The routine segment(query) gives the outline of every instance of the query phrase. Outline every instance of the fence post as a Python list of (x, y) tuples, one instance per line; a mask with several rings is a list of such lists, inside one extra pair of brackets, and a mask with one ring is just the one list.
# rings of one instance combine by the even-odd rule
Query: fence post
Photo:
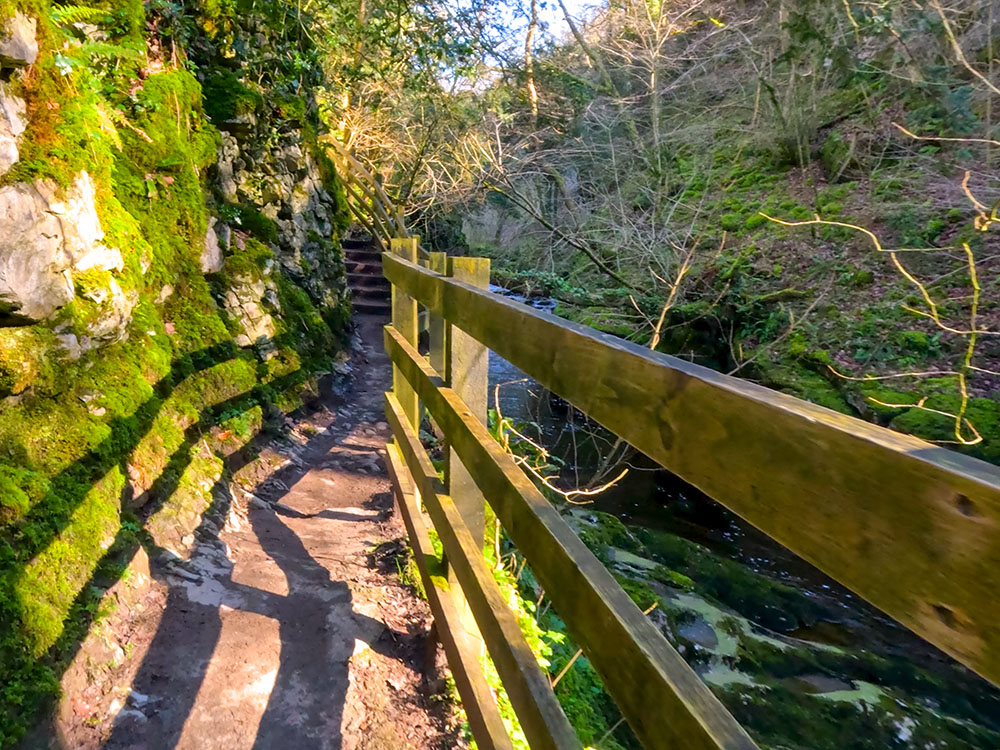
[[(431, 313), (428, 320), (429, 360), (430, 365), (444, 378), (446, 374), (448, 325), (443, 317)], [(443, 252), (430, 252), (428, 265), (429, 269), (442, 275), (448, 275), (448, 255)]]
[[(416, 300), (400, 291), (397, 286), (393, 285), (391, 291), (392, 326), (410, 343), (416, 347), (418, 340), (418, 306)], [(419, 434), (420, 420), (419, 400), (415, 391), (395, 365), (393, 365), (393, 390), (403, 409), (415, 429)], [(417, 259), (419, 239), (415, 237), (391, 239), (391, 252), (415, 264)]]
[[(489, 349), (474, 338), (454, 326), (449, 326), (445, 372), (446, 381), (482, 423), (487, 425), (488, 387), (488, 365)], [(449, 447), (446, 460), (446, 472), (449, 493), (475, 539), (483, 543), (485, 534), (485, 501), (476, 483), (462, 464), (455, 451)], [(488, 258), (448, 257), (448, 275), (459, 281), (481, 288), (489, 288), (490, 262)]]

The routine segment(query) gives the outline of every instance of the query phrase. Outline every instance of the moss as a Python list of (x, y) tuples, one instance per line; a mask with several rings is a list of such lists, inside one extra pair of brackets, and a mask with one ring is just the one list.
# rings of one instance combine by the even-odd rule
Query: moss
[(761, 369), (766, 383), (772, 387), (802, 399), (845, 414), (854, 415), (854, 411), (841, 391), (833, 385), (827, 377), (804, 366), (794, 363), (787, 362), (774, 364), (763, 363)]
[(224, 279), (228, 286), (233, 286), (239, 279), (257, 279), (262, 278), (264, 272), (273, 261), (274, 257), (273, 251), (261, 242), (253, 238), (248, 238), (241, 246), (237, 244), (226, 258), (223, 269)]
[[(935, 412), (936, 411), (954, 415), (960, 413), (961, 399), (957, 394), (930, 394), (925, 403), (925, 409), (911, 408), (896, 416), (890, 423), (891, 428), (928, 440), (946, 443), (960, 451), (981, 459), (995, 463), (1000, 462), (1000, 405), (995, 400), (986, 398), (973, 398), (969, 400), (965, 416), (967, 422), (963, 429), (963, 438), (972, 440), (977, 433), (983, 439), (975, 445), (955, 446), (955, 419)], [(967, 425), (972, 424), (975, 434)], [(911, 394), (910, 399), (917, 400)]]
[(660, 604), (660, 598), (650, 586), (638, 580), (624, 576), (619, 574), (615, 574), (615, 578), (636, 605), (644, 611), (656, 604)]
[(237, 226), (260, 241), (272, 244), (277, 244), (279, 237), (279, 232), (277, 224), (254, 207), (246, 204), (232, 204), (224, 207), (222, 214)]
[(318, 311), (305, 291), (283, 276), (278, 276), (277, 281), (278, 297), (282, 313), (278, 323), (283, 332), (292, 334), (296, 351), (301, 353), (309, 359), (309, 366), (313, 369), (327, 369), (330, 363), (329, 356), (337, 347), (333, 331), (322, 314)]
[(54, 352), (58, 346), (52, 331), (39, 325), (25, 328), (0, 328), (0, 397), (19, 394), (31, 386), (43, 390), (51, 388), (57, 378), (57, 371)]
[[(136, 549), (138, 524), (122, 518), (123, 502), (139, 499), (161, 504), (159, 520), (169, 518), (167, 536), (196, 522), (220, 473), (221, 455), (251, 439), (273, 408), (293, 408), (316, 389), (310, 374), (326, 365), (337, 342), (322, 314), (341, 315), (342, 311), (319, 311), (306, 293), (274, 267), (267, 271), (281, 280), (278, 303), (289, 319), (277, 315), (282, 334), (276, 355), (266, 362), (238, 349), (199, 264), (212, 199), (204, 181), (217, 154), (219, 135), (203, 111), (203, 88), (188, 69), (147, 64), (147, 34), (167, 27), (148, 21), (142, 0), (94, 0), (107, 13), (100, 23), (110, 46), (122, 52), (113, 61), (76, 40), (74, 28), (60, 29), (50, 21), (48, 2), (30, 0), (39, 19), (40, 61), (10, 83), (27, 101), (29, 124), (21, 143), (21, 161), (2, 178), (4, 183), (45, 178), (67, 187), (84, 168), (90, 174), (106, 245), (123, 250), (123, 270), (73, 272), (76, 298), (47, 324), (0, 330), (0, 396), (17, 395), (0, 403), (0, 622), (0, 672), (0, 747), (9, 747), (34, 720), (34, 709), (58, 691), (58, 673), (93, 619), (98, 577), (120, 575), (114, 555)], [(87, 340), (90, 326), (107, 312), (102, 296), (113, 283), (137, 300), (130, 325), (117, 342)], [(233, 222), (252, 235), (249, 252), (229, 263), (230, 272), (243, 261), (259, 268), (269, 265), (267, 244), (279, 241), (278, 226), (251, 207), (236, 207)], [(214, 23), (213, 38), (222, 44), (236, 19), (236, 4), (225, 0), (198, 2), (204, 23)], [(260, 99), (233, 86), (229, 103), (214, 96), (223, 82), (217, 75), (209, 86), (208, 107), (232, 104), (238, 114), (260, 105)], [(312, 116), (311, 102), (294, 96), (276, 107), (286, 123)], [(63, 343), (74, 333), (85, 351), (72, 360)], [(330, 164), (320, 163), (328, 189), (342, 189)]]
[(719, 225), (723, 230), (731, 232), (737, 231), (745, 226), (744, 220), (740, 214), (734, 213), (724, 213), (719, 220)]
[(627, 527), (616, 517), (610, 514), (596, 511), (588, 511), (583, 518), (583, 523), (579, 530), (579, 536), (590, 549), (600, 556), (607, 558), (607, 547), (616, 547), (637, 554), (642, 552), (643, 546)]
[(91, 415), (83, 403), (76, 401), (53, 401), (36, 397), (31, 397), (0, 411), (0, 456), (22, 462), (23, 466), (52, 475), (64, 470), (93, 450), (110, 435), (110, 427)]
[(692, 588), (698, 592), (709, 596), (757, 623), (773, 630), (788, 632), (802, 625), (818, 621), (827, 613), (823, 608), (812, 603), (793, 588), (750, 570), (740, 563), (720, 556), (699, 545), (671, 534), (648, 529), (641, 529), (636, 533), (642, 544), (641, 554), (662, 563), (664, 569), (655, 569), (651, 577), (678, 588)]
[[(216, 125), (226, 124), (255, 113), (263, 107), (264, 103), (263, 97), (257, 92), (247, 87), (234, 71), (214, 69), (206, 76), (204, 83), (205, 105), (207, 114)], [(297, 111), (288, 102), (289, 112)]]
[(35, 658), (42, 656), (57, 640), (61, 634), (64, 621), (81, 588), (90, 578), (104, 552), (112, 545), (117, 530), (121, 495), (126, 479), (116, 467), (99, 481), (74, 511), (66, 528), (24, 568), (14, 584), (14, 592), (19, 601), (22, 614), (22, 626), (27, 637), (27, 647)]
[(903, 331), (898, 334), (897, 338), (898, 342), (903, 348), (915, 351), (923, 352), (928, 350), (930, 346), (929, 338), (926, 332), (922, 331)]
[(155, 545), (176, 551), (183, 551), (188, 545), (183, 541), (191, 531), (198, 526), (200, 518), (212, 503), (212, 489), (223, 475), (224, 469), (223, 461), (204, 449), (198, 450), (167, 497), (163, 498), (160, 508), (146, 521), (145, 528)]
[(866, 400), (866, 405), (874, 415), (881, 417), (886, 416), (895, 416), (906, 410), (908, 404), (914, 404), (919, 400), (917, 396), (886, 387), (882, 381), (870, 381), (861, 384), (861, 392)]
[(0, 527), (11, 523), (23, 517), (33, 505), (41, 500), (49, 489), (48, 479), (42, 474), (14, 466), (0, 464)]

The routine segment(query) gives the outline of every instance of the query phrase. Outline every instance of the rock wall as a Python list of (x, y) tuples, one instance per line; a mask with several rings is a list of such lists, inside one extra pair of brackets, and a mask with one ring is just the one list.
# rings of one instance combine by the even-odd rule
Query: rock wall
[(342, 348), (350, 312), (338, 235), (347, 223), (342, 188), (316, 140), (320, 122), (312, 92), (323, 83), (319, 57), (295, 25), (277, 22), (296, 9), (279, 0), (249, 3), (190, 0), (183, 4), (116, 0), (57, 6), (46, 0), (0, 0), (0, 611), (0, 747), (12, 747), (58, 688), (58, 676), (94, 619), (97, 602), (141, 546), (151, 554), (186, 555), (192, 528), (213, 499), (212, 488), (225, 477), (223, 460), (299, 403)]

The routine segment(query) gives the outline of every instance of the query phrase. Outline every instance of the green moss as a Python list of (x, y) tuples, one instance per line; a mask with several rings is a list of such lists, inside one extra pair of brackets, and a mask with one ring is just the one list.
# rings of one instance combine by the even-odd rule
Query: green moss
[[(204, 83), (205, 105), (207, 113), (215, 125), (223, 125), (255, 113), (263, 107), (264, 103), (263, 97), (257, 92), (247, 87), (234, 71), (213, 69), (206, 78)], [(291, 106), (291, 100), (286, 105), (291, 115), (299, 111)], [(304, 116), (304, 107), (300, 113)]]
[(22, 623), (30, 652), (36, 658), (41, 657), (60, 637), (65, 619), (81, 588), (90, 578), (104, 552), (112, 545), (117, 530), (121, 495), (126, 479), (116, 467), (99, 481), (74, 511), (65, 529), (24, 568), (14, 584), (14, 593), (20, 604)]
[(230, 287), (239, 279), (258, 279), (263, 277), (266, 268), (273, 262), (274, 256), (273, 251), (261, 242), (251, 237), (244, 242), (242, 248), (237, 244), (226, 257), (223, 272)]
[(660, 604), (660, 598), (650, 586), (638, 580), (617, 574), (615, 574), (615, 578), (636, 605), (644, 611), (656, 604)]
[(603, 558), (607, 559), (607, 548), (616, 547), (637, 554), (642, 552), (643, 546), (628, 528), (616, 517), (610, 514), (596, 511), (589, 511), (582, 517), (583, 523), (579, 529), (579, 536), (590, 549)]
[(772, 387), (802, 399), (851, 416), (855, 413), (843, 394), (827, 377), (805, 366), (793, 363), (783, 363), (773, 364), (761, 363), (764, 380)]
[(897, 335), (898, 343), (903, 347), (915, 351), (923, 352), (928, 350), (930, 345), (927, 333), (922, 331), (902, 331)]
[(13, 466), (0, 464), (0, 527), (11, 523), (24, 516), (30, 508), (44, 497), (49, 488), (49, 482), (45, 476), (36, 472)]
[(751, 620), (773, 630), (787, 632), (805, 624), (815, 622), (826, 613), (823, 609), (813, 604), (793, 588), (750, 570), (740, 563), (717, 555), (703, 547), (674, 535), (649, 529), (641, 529), (636, 533), (642, 544), (641, 554), (662, 563), (664, 570), (655, 569), (651, 577), (678, 588), (691, 588), (718, 601)]
[[(116, 555), (135, 550), (138, 527), (132, 519), (122, 526), (122, 503), (135, 492), (161, 502), (158, 529), (169, 536), (197, 521), (221, 472), (221, 455), (253, 438), (273, 408), (295, 408), (314, 385), (309, 375), (325, 366), (337, 343), (323, 314), (340, 315), (343, 311), (318, 311), (307, 294), (275, 268), (268, 269), (279, 291), (277, 354), (265, 363), (238, 348), (199, 265), (212, 199), (205, 180), (218, 151), (219, 135), (204, 113), (202, 85), (185, 67), (147, 65), (147, 34), (166, 33), (162, 16), (149, 23), (142, 0), (96, 0), (107, 50), (66, 40), (77, 31), (52, 24), (47, 1), (28, 2), (39, 19), (40, 58), (27, 75), (9, 83), (27, 100), (29, 124), (21, 143), (21, 161), (3, 177), (3, 184), (43, 177), (69, 187), (84, 168), (92, 178), (105, 244), (121, 249), (126, 267), (116, 273), (96, 270), (72, 273), (76, 298), (46, 324), (0, 330), (0, 396), (17, 395), (0, 403), (0, 622), (0, 747), (10, 747), (35, 719), (35, 709), (58, 692), (58, 674), (95, 617), (99, 577), (121, 575)], [(271, 265), (265, 243), (278, 243), (278, 226), (251, 207), (236, 207), (231, 222), (252, 235), (247, 251), (227, 264), (229, 274)], [(137, 301), (128, 330), (115, 342), (91, 340), (89, 328), (108, 311), (101, 297), (113, 282)], [(207, 103), (216, 117), (228, 106), (238, 117), (263, 104), (243, 83), (223, 90), (231, 81), (224, 75), (209, 76)], [(198, 11), (220, 44), (232, 30), (237, 5), (227, 0), (205, 0)], [(311, 116), (311, 103), (296, 95), (276, 100), (277, 115), (286, 125)], [(344, 193), (328, 160), (319, 164), (329, 191)], [(69, 355), (72, 334), (85, 350)], [(314, 132), (303, 134), (318, 154)], [(216, 440), (229, 430), (229, 441)]]
[(279, 232), (277, 224), (254, 207), (246, 204), (226, 204), (220, 212), (223, 218), (259, 240), (271, 244), (277, 244), (279, 237)]
[[(995, 463), (1000, 462), (1000, 405), (995, 400), (986, 398), (970, 398), (965, 415), (967, 421), (962, 430), (964, 440), (974, 440), (977, 433), (983, 439), (974, 445), (956, 446), (955, 418), (934, 412), (942, 412), (953, 415), (958, 414), (961, 407), (961, 398), (956, 394), (939, 394), (928, 395), (924, 408), (911, 408), (896, 416), (890, 423), (891, 428), (928, 440), (941, 442), (970, 455)], [(915, 397), (910, 394), (909, 399), (915, 401)]]
[(736, 213), (724, 213), (719, 220), (719, 225), (723, 230), (731, 232), (737, 231), (745, 226), (745, 223), (741, 215)]
[(183, 550), (186, 546), (183, 540), (198, 525), (202, 515), (212, 503), (212, 489), (224, 474), (224, 462), (213, 455), (196, 454), (192, 458), (168, 496), (162, 502), (161, 507), (146, 521), (145, 528), (155, 545), (177, 551)]
[(57, 343), (50, 329), (37, 326), (22, 328), (0, 328), (0, 397), (19, 394), (31, 386), (41, 390), (47, 390), (54, 385), (58, 372), (53, 351), (57, 348)]

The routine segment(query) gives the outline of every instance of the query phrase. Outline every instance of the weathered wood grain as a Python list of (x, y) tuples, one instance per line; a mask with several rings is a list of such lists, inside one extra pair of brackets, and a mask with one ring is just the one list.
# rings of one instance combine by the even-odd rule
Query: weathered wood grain
[(513, 750), (513, 745), (507, 733), (480, 662), (480, 640), (468, 637), (452, 592), (442, 579), (435, 577), (432, 566), (436, 559), (418, 504), (411, 477), (397, 446), (391, 443), (387, 447), (387, 467), (393, 485), (395, 498), (405, 525), (427, 598), (472, 733), (479, 747), (485, 750)]
[[(442, 316), (430, 313), (428, 320), (429, 361), (432, 367), (440, 373), (446, 372), (446, 361), (448, 341), (447, 337), (448, 331), (448, 325)], [(442, 275), (447, 274), (447, 254), (443, 252), (431, 252), (429, 255), (428, 266), (431, 270)]]
[(455, 573), (532, 750), (582, 750), (582, 747), (528, 645), (513, 613), (506, 603), (483, 558), (481, 541), (474, 539), (450, 497), (445, 494), (436, 472), (394, 395), (386, 394), (386, 412), (397, 444), (437, 532), (451, 568)]
[(642, 348), (390, 258), (383, 271), (390, 280), (645, 453), (928, 640), (995, 683), (1000, 683), (1000, 529), (1000, 470), (988, 464), (714, 371)]
[[(419, 329), (418, 305), (414, 298), (394, 285), (391, 289), (391, 315), (392, 325), (404, 336), (407, 341), (416, 346), (418, 341)], [(420, 416), (419, 400), (409, 383), (400, 376), (398, 369), (393, 367), (393, 389), (412, 424), (419, 428)], [(392, 238), (391, 243), (392, 254), (413, 263), (417, 262), (417, 248), (420, 241), (416, 238)]]
[[(472, 336), (455, 326), (449, 325), (447, 356), (444, 370), (437, 370), (481, 422), (485, 424), (487, 419), (489, 350)], [(446, 488), (475, 538), (483, 540), (485, 532), (485, 500), (479, 488), (453, 449), (449, 448), (446, 453)], [(488, 289), (490, 278), (490, 264), (487, 258), (451, 257), (447, 264), (448, 276), (482, 289)]]
[[(515, 544), (530, 562), (533, 572), (565, 624), (603, 680), (628, 722), (647, 749), (683, 747), (687, 750), (753, 750), (756, 745), (655, 627), (643, 615), (603, 565), (580, 540), (556, 510), (493, 439), (453, 390), (444, 387), (440, 378), (398, 333), (386, 326), (386, 350), (406, 378), (416, 388), (429, 412), (451, 441)], [(434, 520), (440, 534), (442, 526)]]

